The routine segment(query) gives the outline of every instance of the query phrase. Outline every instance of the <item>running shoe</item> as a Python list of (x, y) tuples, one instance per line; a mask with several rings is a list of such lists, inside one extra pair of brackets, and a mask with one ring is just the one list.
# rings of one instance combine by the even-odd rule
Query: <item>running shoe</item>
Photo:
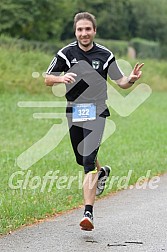
[(98, 174), (98, 179), (96, 191), (96, 196), (99, 196), (104, 190), (106, 181), (109, 176), (111, 169), (109, 166), (105, 165), (103, 168), (102, 166)]
[(93, 220), (93, 214), (92, 214), (88, 211), (87, 210), (84, 214), (84, 216), (81, 221), (80, 224), (81, 230), (90, 231), (92, 231), (94, 229)]

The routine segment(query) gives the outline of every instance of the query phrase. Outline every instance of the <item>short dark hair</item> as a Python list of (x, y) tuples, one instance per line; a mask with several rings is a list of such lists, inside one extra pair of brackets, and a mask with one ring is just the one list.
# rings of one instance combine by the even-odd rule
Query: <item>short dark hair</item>
[(97, 26), (96, 24), (96, 20), (95, 16), (88, 12), (79, 12), (81, 13), (77, 13), (74, 18), (74, 27), (73, 25), (75, 31), (76, 29), (76, 24), (79, 20), (86, 19), (92, 22), (94, 30), (95, 30)]

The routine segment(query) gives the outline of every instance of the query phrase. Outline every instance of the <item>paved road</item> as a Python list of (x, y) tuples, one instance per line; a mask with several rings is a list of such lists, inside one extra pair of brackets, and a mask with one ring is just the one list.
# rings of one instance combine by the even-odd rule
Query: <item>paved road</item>
[(65, 214), (42, 223), (21, 229), (9, 235), (0, 238), (0, 252), (51, 252), (55, 251), (64, 252), (81, 252), (99, 252), (103, 251), (112, 252), (127, 252), (158, 252), (167, 251), (167, 175), (161, 176), (161, 178), (157, 189), (150, 189), (140, 190), (135, 188), (122, 191), (100, 200), (96, 201), (95, 206), (95, 231), (89, 232), (81, 231), (78, 224), (83, 214), (83, 208), (78, 209)]

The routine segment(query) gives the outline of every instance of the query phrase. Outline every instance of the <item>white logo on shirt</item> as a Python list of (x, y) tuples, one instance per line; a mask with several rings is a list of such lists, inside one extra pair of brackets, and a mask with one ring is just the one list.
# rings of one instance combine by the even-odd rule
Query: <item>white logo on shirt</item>
[(92, 60), (92, 67), (97, 70), (98, 69), (100, 65), (100, 61), (98, 60)]
[(70, 62), (73, 63), (78, 63), (77, 59), (75, 58)]

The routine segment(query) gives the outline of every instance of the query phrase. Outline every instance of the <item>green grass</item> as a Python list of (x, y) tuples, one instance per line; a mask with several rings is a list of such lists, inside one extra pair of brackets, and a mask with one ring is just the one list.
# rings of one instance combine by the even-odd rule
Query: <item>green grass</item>
[[(11, 95), (6, 94), (1, 97), (2, 104), (6, 102), (5, 112), (1, 113), (1, 136), (4, 136), (1, 140), (1, 168), (0, 172), (1, 182), (1, 191), (0, 195), (1, 203), (1, 234), (14, 229), (26, 223), (30, 223), (36, 220), (71, 208), (76, 207), (82, 203), (82, 192), (78, 187), (78, 181), (73, 182), (70, 190), (66, 189), (59, 190), (54, 186), (50, 192), (48, 192), (49, 183), (44, 191), (40, 193), (41, 185), (35, 190), (32, 190), (28, 185), (26, 189), (21, 189), (13, 190), (9, 187), (8, 182), (11, 175), (15, 172), (21, 170), (15, 163), (16, 157), (47, 133), (53, 124), (53, 119), (48, 120), (36, 120), (32, 118), (32, 111), (35, 109), (27, 108), (17, 108), (17, 101), (31, 99), (31, 96), (25, 95), (15, 95), (11, 97)], [(126, 118), (121, 118), (113, 112), (111, 119), (115, 122), (117, 127), (116, 131), (101, 147), (99, 154), (99, 158), (103, 164), (111, 164), (112, 168), (112, 175), (120, 177), (127, 174), (129, 169), (133, 171), (130, 184), (135, 183), (136, 179), (146, 174), (146, 170), (151, 170), (151, 175), (162, 173), (167, 170), (166, 165), (167, 138), (166, 127), (167, 123), (166, 112), (166, 93), (155, 92), (143, 105), (130, 116)], [(82, 171), (82, 168), (76, 165), (69, 139), (67, 135), (58, 147), (30, 168), (31, 174), (30, 178), (37, 176), (41, 178), (49, 171), (60, 170), (59, 176), (65, 176), (78, 175), (78, 171)], [(24, 180), (28, 171), (24, 171), (23, 175), (18, 176), (18, 180)], [(115, 184), (112, 189), (114, 191), (117, 189)], [(35, 96), (42, 100), (42, 96)], [(110, 192), (109, 188), (105, 193)]]
[[(42, 74), (47, 68), (50, 62), (54, 55), (48, 55), (44, 53), (37, 51), (25, 51), (23, 52), (17, 49), (9, 48), (8, 50), (0, 47), (1, 62), (0, 63), (0, 93), (5, 92), (12, 93), (21, 92), (28, 93), (32, 95), (38, 93), (49, 94), (49, 88), (46, 88), (43, 82)], [(167, 80), (167, 61), (144, 59), (145, 66), (143, 68), (143, 75), (140, 81), (148, 84), (152, 87), (153, 91), (167, 91), (166, 78)], [(139, 60), (139, 62), (143, 62), (143, 59), (130, 60), (125, 57), (124, 59), (131, 63), (132, 67)], [(40, 77), (36, 79), (32, 78), (32, 72), (39, 72)]]
[[(1, 114), (0, 127), (1, 140), (0, 165), (0, 233), (4, 234), (25, 224), (28, 224), (66, 210), (77, 207), (83, 203), (82, 195), (82, 191), (79, 187), (78, 180), (75, 180), (70, 188), (57, 189), (56, 185), (57, 179), (51, 191), (48, 191), (50, 183), (47, 183), (45, 190), (41, 192), (42, 181), (36, 189), (32, 189), (31, 182), (34, 177), (38, 176), (43, 182), (43, 178), (48, 171), (54, 171), (59, 170), (58, 177), (65, 176), (78, 176), (79, 171), (83, 173), (83, 169), (76, 164), (72, 149), (70, 143), (68, 133), (64, 138), (62, 142), (52, 151), (27, 170), (30, 174), (27, 185), (22, 186), (18, 189), (11, 189), (9, 185), (9, 180), (12, 174), (21, 170), (22, 174), (15, 177), (14, 181), (15, 185), (19, 181), (25, 183), (27, 172), (20, 169), (16, 162), (16, 158), (24, 151), (45, 135), (55, 122), (55, 119), (47, 119), (39, 120), (33, 119), (32, 114), (35, 112), (56, 112), (57, 108), (19, 108), (16, 104), (20, 101), (47, 101), (60, 100), (51, 93), (51, 88), (45, 87), (42, 76), (38, 79), (34, 79), (30, 76), (33, 71), (44, 72), (51, 58), (51, 56), (36, 52), (26, 52), (22, 53), (11, 49), (7, 51), (0, 51), (2, 55), (1, 68), (0, 93), (0, 110)], [(99, 152), (99, 158), (102, 164), (110, 164), (112, 168), (111, 176), (122, 176), (127, 175), (129, 170), (133, 170), (129, 185), (135, 183), (139, 177), (144, 176), (148, 170), (151, 170), (151, 176), (163, 173), (167, 171), (166, 161), (167, 141), (167, 135), (166, 98), (167, 92), (165, 82), (167, 76), (164, 70), (166, 66), (166, 62), (154, 62), (147, 59), (142, 81), (151, 85), (153, 92), (149, 99), (134, 112), (129, 116), (125, 118), (121, 117), (111, 110), (111, 119), (116, 123), (116, 131), (108, 140), (103, 143)], [(117, 183), (115, 183), (111, 189), (106, 188), (104, 195), (112, 191), (117, 191)]]

